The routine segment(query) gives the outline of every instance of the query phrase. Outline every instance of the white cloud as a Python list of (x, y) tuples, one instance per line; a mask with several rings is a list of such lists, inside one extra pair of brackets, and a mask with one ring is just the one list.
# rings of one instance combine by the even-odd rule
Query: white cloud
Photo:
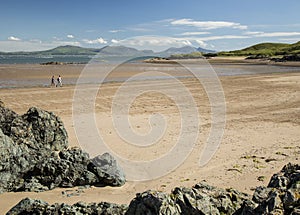
[(221, 35), (223, 36), (218, 36), (202, 37), (198, 39), (202, 39), (200, 40), (204, 41), (220, 40), (225, 39), (243, 39), (250, 38), (249, 36), (235, 35)]
[(110, 41), (115, 44), (119, 43), (119, 40), (113, 39)]
[(244, 35), (248, 35), (252, 37), (285, 37), (300, 36), (300, 32), (269, 32), (253, 31), (247, 31), (249, 32), (245, 32)]
[(201, 35), (210, 34), (210, 32), (186, 32), (179, 34), (183, 36), (188, 36)]
[[(204, 48), (208, 47), (208, 44), (204, 42), (204, 41), (199, 39), (195, 39), (195, 41), (200, 47)], [(211, 44), (210, 47), (212, 47)]]
[(223, 21), (197, 21), (190, 19), (177, 19), (179, 20), (175, 20), (171, 21), (171, 24), (174, 25), (181, 25), (195, 27), (208, 30), (211, 29), (226, 28), (230, 28), (243, 30), (247, 29), (247, 26), (243, 25), (242, 25), (239, 23)]
[(22, 39), (12, 36), (11, 36), (7, 38), (9, 39), (7, 40), (12, 41), (20, 41)]
[(284, 38), (278, 39), (281, 41), (289, 42), (294, 43), (300, 41), (300, 37), (296, 37), (292, 38)]
[(124, 40), (112, 40), (113, 43), (117, 43), (120, 45), (128, 46), (133, 47), (139, 49), (151, 49), (155, 51), (159, 51), (172, 47), (193, 46), (197, 46), (206, 47), (207, 45), (206, 43), (199, 39), (195, 38), (179, 38), (163, 36), (154, 36), (150, 35), (152, 36), (141, 36), (123, 39)]
[(66, 36), (68, 37), (66, 38), (73, 39), (74, 37), (74, 36), (70, 34)]
[(59, 46), (66, 45), (81, 46), (81, 43), (77, 41), (53, 41), (51, 42), (47, 42), (44, 44), (48, 44), (54, 46), (54, 47)]
[(283, 37), (296, 36), (300, 36), (300, 32), (277, 32), (265, 33), (263, 32), (261, 33), (253, 35), (256, 37)]
[(212, 46), (211, 45), (206, 43), (206, 41), (220, 40), (227, 39), (241, 39), (250, 38), (249, 36), (241, 35), (224, 35), (220, 36), (198, 37), (173, 37), (163, 36), (149, 35), (147, 36), (140, 36), (128, 38), (121, 40), (112, 39), (111, 41), (113, 44), (117, 44), (132, 47), (139, 49), (151, 49), (155, 51), (160, 51), (171, 47), (194, 46), (199, 46), (205, 48), (212, 48)]
[(121, 30), (117, 29), (115, 30), (111, 30), (108, 32), (113, 33), (123, 32), (125, 30)]
[(83, 39), (83, 43), (84, 42), (88, 44), (105, 44), (108, 42), (105, 40), (101, 37), (98, 38), (94, 40)]
[(67, 41), (56, 41), (58, 40), (44, 42), (36, 39), (31, 40), (27, 41), (22, 40), (17, 42), (9, 40), (10, 41), (0, 41), (0, 51), (8, 52), (21, 51), (38, 51), (50, 49), (54, 48), (58, 46), (67, 45), (72, 45), (79, 46), (81, 45), (80, 42), (74, 41), (75, 42)]
[(242, 33), (245, 35), (255, 35), (263, 33), (264, 32), (258, 31), (249, 31)]
[(135, 27), (128, 27), (127, 29), (131, 31), (142, 32), (150, 32), (155, 30), (151, 28), (146, 26), (147, 27), (142, 27), (139, 26)]
[[(141, 36), (137, 37), (131, 38), (125, 40), (128, 44), (133, 45), (142, 46), (146, 45), (163, 46), (175, 45), (176, 46), (187, 45), (191, 45), (191, 42), (188, 40), (184, 38), (174, 38), (170, 37), (154, 36)], [(123, 42), (125, 41), (120, 41)]]

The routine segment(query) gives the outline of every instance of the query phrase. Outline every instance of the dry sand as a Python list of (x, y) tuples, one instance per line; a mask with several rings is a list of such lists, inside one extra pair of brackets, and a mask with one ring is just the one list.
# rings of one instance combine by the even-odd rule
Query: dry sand
[[(23, 198), (28, 197), (41, 199), (51, 203), (59, 202), (74, 203), (79, 201), (94, 202), (104, 201), (128, 204), (137, 192), (153, 189), (168, 192), (176, 186), (191, 186), (203, 180), (220, 187), (232, 187), (249, 194), (253, 192), (252, 188), (261, 185), (266, 185), (273, 173), (277, 172), (288, 162), (299, 163), (300, 143), (300, 73), (283, 73), (259, 75), (220, 77), (221, 82), (224, 90), (227, 108), (225, 133), (219, 148), (214, 156), (206, 166), (199, 167), (198, 162), (211, 127), (210, 114), (210, 104), (203, 87), (193, 78), (181, 79), (193, 95), (199, 110), (200, 120), (200, 135), (192, 152), (182, 165), (172, 172), (158, 179), (144, 182), (128, 182), (122, 187), (115, 188), (109, 187), (98, 188), (94, 187), (86, 189), (79, 196), (67, 197), (61, 193), (65, 190), (76, 190), (76, 188), (68, 189), (57, 189), (40, 193), (31, 193), (25, 192), (0, 194), (0, 214), (4, 213)], [(152, 159), (169, 151), (178, 136), (180, 128), (180, 117), (177, 106), (173, 101), (159, 93), (151, 92), (140, 95), (133, 103), (130, 109), (130, 118), (134, 129), (141, 133), (149, 131), (148, 117), (153, 113), (162, 113), (166, 118), (168, 126), (164, 135), (159, 143), (146, 148), (135, 147), (125, 143), (118, 136), (112, 124), (111, 111), (111, 102), (117, 89), (120, 87), (121, 83), (106, 83), (101, 89), (96, 100), (96, 114), (97, 124), (103, 138), (109, 145), (112, 150), (131, 159), (141, 160)], [(53, 112), (61, 117), (69, 134), (69, 145), (78, 146), (72, 119), (72, 106), (74, 86), (70, 85), (60, 88), (38, 87), (7, 89), (0, 89), (1, 100), (10, 108), (20, 114), (26, 112), (29, 107), (36, 106)], [(64, 77), (68, 76), (76, 79), (82, 67), (70, 66), (52, 68), (48, 66), (49, 71), (44, 73), (38, 72), (40, 67), (33, 65), (34, 71), (26, 71), (20, 79), (30, 79), (34, 77), (48, 80), (52, 72), (58, 70)], [(177, 90), (173, 81), (154, 80), (150, 81), (137, 81), (132, 84), (151, 84)], [(1, 70), (0, 75), (2, 80), (9, 77)], [(258, 176), (265, 176), (263, 181), (258, 180)]]

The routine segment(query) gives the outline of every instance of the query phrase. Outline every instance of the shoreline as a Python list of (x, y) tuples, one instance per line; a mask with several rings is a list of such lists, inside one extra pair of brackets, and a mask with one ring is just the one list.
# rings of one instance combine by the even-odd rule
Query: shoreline
[[(81, 84), (118, 83), (125, 82), (128, 78), (139, 74), (139, 79), (143, 81), (148, 80), (156, 80), (165, 79), (168, 77), (156, 77), (152, 74), (148, 75), (147, 71), (160, 71), (173, 77), (180, 79), (193, 78), (193, 74), (183, 68), (180, 62), (186, 63), (190, 63), (191, 66), (199, 64), (198, 60), (178, 60), (179, 64), (155, 63), (138, 63), (121, 65), (109, 73), (106, 77), (102, 77), (102, 65), (100, 64), (86, 66), (81, 64), (75, 65), (70, 64), (64, 65), (48, 65), (30, 64), (0, 65), (0, 89), (8, 89), (34, 87), (38, 87), (45, 88), (50, 87), (51, 81), (51, 77), (61, 75), (63, 80), (63, 86), (73, 86), (77, 84), (77, 80), (85, 69), (87, 68), (89, 74), (85, 76), (85, 81)], [(234, 59), (226, 57), (225, 64), (223, 58), (211, 59), (198, 65), (204, 69), (213, 70), (217, 73), (218, 77), (231, 76), (238, 76), (262, 74), (272, 74), (286, 72), (300, 72), (300, 63), (287, 64), (283, 63), (269, 64), (266, 62), (259, 62), (251, 60), (244, 60), (240, 61), (241, 58), (234, 58)], [(103, 81), (99, 83), (100, 77)]]
[(264, 65), (283, 66), (287, 66), (296, 67), (300, 67), (300, 63), (299, 61), (295, 61), (277, 62), (269, 60), (253, 59), (245, 59), (245, 57), (213, 57), (210, 59), (208, 59), (209, 62), (213, 64), (222, 63), (236, 63), (241, 64), (260, 65)]
[[(233, 64), (237, 63), (254, 65), (258, 64), (269, 65), (279, 65), (286, 66), (284, 65), (293, 66), (300, 66), (300, 62), (298, 61), (288, 61), (278, 62), (266, 59), (246, 59), (247, 56), (217, 56), (215, 57), (203, 58), (196, 59), (198, 58), (190, 59), (170, 59), (170, 60), (165, 58), (161, 59), (152, 59), (154, 60), (148, 59), (138, 61), (138, 63), (155, 64), (173, 64), (177, 62), (175, 61), (182, 62), (193, 62), (201, 60), (205, 60), (213, 64), (218, 63), (229, 64)], [(51, 62), (41, 63), (13, 63), (9, 64), (5, 63), (0, 63), (0, 67), (3, 66), (13, 66), (11, 65), (19, 66), (38, 65), (46, 67), (51, 66), (84, 66), (90, 63), (88, 62), (55, 62), (49, 61)], [(99, 63), (100, 65), (103, 63)], [(134, 64), (136, 63), (135, 61)]]

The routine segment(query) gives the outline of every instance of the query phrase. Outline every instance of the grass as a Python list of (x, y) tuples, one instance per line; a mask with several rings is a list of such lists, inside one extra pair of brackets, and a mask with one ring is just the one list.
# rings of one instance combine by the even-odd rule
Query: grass
[(287, 55), (300, 54), (300, 41), (298, 42), (293, 44), (279, 43), (262, 43), (251, 46), (244, 49), (232, 51), (224, 52), (220, 52), (219, 51), (218, 56), (244, 56), (259, 55), (268, 57), (282, 55)]
[(203, 54), (200, 52), (191, 52), (193, 53), (185, 54), (174, 54), (169, 57), (169, 59), (196, 59), (203, 58)]
[(288, 156), (284, 153), (279, 151), (275, 153), (277, 155)]
[(267, 167), (263, 165), (262, 165), (254, 165), (254, 168), (258, 169), (262, 169)]
[(262, 182), (267, 178), (264, 176), (260, 176), (256, 179), (259, 181), (263, 181)]

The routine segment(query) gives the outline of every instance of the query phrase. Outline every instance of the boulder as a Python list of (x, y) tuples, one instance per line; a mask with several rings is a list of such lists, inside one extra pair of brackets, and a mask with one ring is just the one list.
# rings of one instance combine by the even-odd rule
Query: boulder
[(0, 127), (5, 135), (9, 136), (16, 144), (26, 145), (30, 148), (37, 150), (41, 148), (44, 149), (57, 150), (55, 151), (66, 149), (68, 146), (68, 136), (66, 131), (60, 118), (53, 113), (34, 107), (30, 108), (27, 113), (21, 116), (17, 114), (11, 110), (7, 108), (2, 105), (0, 108)]
[(258, 214), (297, 214), (297, 211), (300, 207), (300, 166), (297, 164), (290, 164), (285, 165), (279, 173), (274, 174), (271, 178), (269, 183), (267, 187), (257, 187), (254, 193), (252, 200), (259, 204), (253, 211), (253, 213)]
[(127, 211), (126, 210), (126, 215), (139, 214), (160, 214), (158, 215), (167, 214), (174, 215), (181, 214), (179, 206), (175, 204), (174, 200), (171, 197), (171, 196), (161, 192), (153, 191), (149, 190), (142, 193), (137, 193), (135, 198), (131, 201)]
[(39, 192), (52, 189), (56, 187), (71, 187), (83, 185), (120, 186), (125, 183), (125, 176), (122, 170), (117, 164), (115, 159), (107, 153), (103, 155), (90, 159), (88, 154), (77, 148), (68, 148), (68, 136), (62, 121), (55, 114), (35, 107), (31, 108), (23, 115), (19, 115), (4, 106), (2, 102), (0, 104), (0, 192), (13, 191), (32, 191)]
[(103, 155), (97, 156), (91, 160), (89, 167), (88, 167), (90, 171), (94, 173), (99, 179), (98, 184), (104, 186), (102, 185), (119, 186), (124, 185), (126, 180), (125, 175), (123, 171), (114, 158), (108, 153), (104, 153)]
[(0, 127), (4, 134), (8, 135), (9, 133), (10, 135), (11, 128), (11, 124), (13, 120), (17, 117), (17, 114), (13, 111), (5, 107), (2, 101), (0, 103)]
[(48, 148), (54, 151), (59, 151), (68, 148), (68, 137), (66, 129), (64, 127), (63, 123), (58, 116), (54, 115), (54, 113), (42, 110), (35, 107), (33, 107), (28, 110), (28, 112), (21, 117), (29, 124), (28, 126), (34, 137), (36, 143), (43, 145), (40, 147)]

